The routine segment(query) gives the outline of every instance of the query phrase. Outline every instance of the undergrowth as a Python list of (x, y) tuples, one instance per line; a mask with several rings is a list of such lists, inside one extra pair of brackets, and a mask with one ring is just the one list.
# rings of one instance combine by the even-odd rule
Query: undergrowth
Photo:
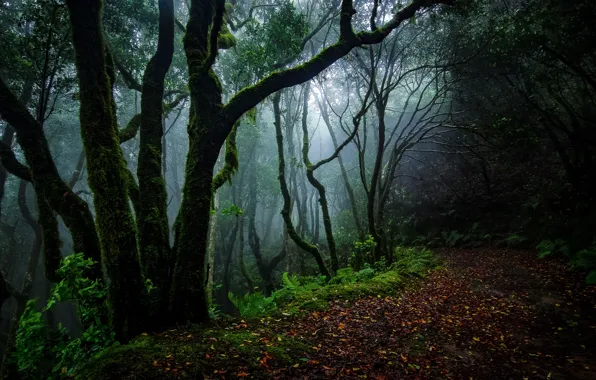
[[(83, 254), (73, 254), (63, 259), (56, 275), (63, 279), (54, 286), (45, 307), (39, 312), (35, 298), (28, 301), (18, 327), (13, 358), (17, 365), (22, 379), (53, 379), (70, 377), (77, 372), (79, 365), (94, 355), (116, 343), (114, 333), (107, 321), (108, 310), (107, 305), (107, 292), (102, 283), (85, 277), (84, 273), (92, 266), (98, 264), (89, 259), (85, 259)], [(47, 325), (42, 313), (53, 310), (59, 302), (69, 302), (75, 307), (83, 330), (79, 336), (74, 336), (60, 324), (56, 330)]]
[(322, 310), (327, 309), (329, 301), (336, 299), (351, 299), (369, 296), (379, 296), (391, 294), (402, 288), (406, 279), (414, 277), (423, 277), (432, 268), (438, 266), (438, 260), (431, 251), (423, 248), (409, 248), (397, 247), (394, 252), (393, 263), (388, 267), (384, 261), (372, 265), (364, 264), (362, 269), (356, 271), (351, 268), (339, 269), (335, 276), (328, 281), (323, 277), (301, 277), (284, 273), (282, 279), (282, 287), (269, 297), (257, 292), (240, 296), (229, 295), (243, 318), (253, 319), (278, 312), (287, 315), (294, 315), (305, 311)]
[(546, 240), (541, 241), (537, 246), (539, 258), (545, 258), (553, 256), (562, 256), (568, 258), (570, 269), (577, 270), (588, 272), (586, 278), (586, 282), (588, 285), (592, 285), (596, 284), (596, 243), (584, 249), (574, 252), (570, 248), (569, 243), (561, 239), (554, 240), (556, 241)]
[[(350, 300), (368, 296), (385, 296), (395, 293), (404, 287), (407, 279), (425, 276), (438, 262), (435, 256), (427, 249), (397, 248), (394, 253), (391, 266), (382, 261), (372, 265), (365, 264), (358, 272), (350, 268), (340, 269), (331, 280), (323, 276), (305, 277), (283, 274), (281, 288), (268, 297), (258, 292), (237, 296), (230, 294), (230, 298), (239, 310), (242, 320), (215, 321), (223, 325), (212, 327), (188, 326), (184, 328), (169, 330), (157, 335), (143, 335), (133, 340), (130, 344), (112, 347), (97, 355), (77, 374), (77, 379), (93, 380), (107, 378), (127, 379), (131, 378), (160, 379), (173, 374), (182, 378), (195, 378), (207, 374), (221, 375), (233, 378), (251, 375), (257, 378), (267, 377), (266, 369), (270, 366), (288, 366), (297, 367), (307, 360), (315, 345), (293, 330), (291, 324), (294, 316), (306, 311), (327, 309), (330, 301), (338, 299)], [(245, 370), (221, 372), (221, 368), (227, 368), (231, 360)], [(287, 328), (290, 332), (283, 334), (274, 331), (273, 326), (278, 330), (282, 324), (288, 324)]]

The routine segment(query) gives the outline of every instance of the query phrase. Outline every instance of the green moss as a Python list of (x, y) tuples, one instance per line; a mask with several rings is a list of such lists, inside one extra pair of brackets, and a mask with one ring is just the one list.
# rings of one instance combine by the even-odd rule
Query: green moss
[(236, 44), (236, 39), (234, 35), (230, 32), (226, 24), (222, 24), (222, 28), (220, 33), (218, 37), (218, 47), (221, 49), (229, 49), (235, 46)]
[(405, 284), (403, 273), (395, 270), (390, 271), (379, 274), (367, 280), (359, 281), (354, 276), (354, 282), (346, 282), (324, 286), (310, 286), (316, 284), (309, 284), (305, 286), (299, 286), (294, 289), (284, 288), (274, 293), (273, 297), (279, 308), (283, 312), (291, 314), (299, 314), (305, 311), (322, 310), (328, 309), (329, 301), (340, 299), (351, 300), (368, 296), (385, 296), (394, 294), (404, 288)]
[[(266, 370), (259, 362), (267, 352), (273, 360), (285, 365), (296, 362), (306, 352), (310, 351), (311, 344), (285, 335), (281, 335), (259, 324), (250, 326), (241, 321), (222, 328), (202, 328), (193, 326), (186, 330), (170, 330), (155, 336), (141, 336), (127, 345), (114, 347), (93, 358), (77, 375), (75, 379), (88, 380), (111, 379), (159, 379), (168, 378), (168, 375), (193, 378), (202, 378), (201, 374), (212, 374), (216, 371), (227, 367), (231, 374), (236, 367), (244, 367), (249, 373), (257, 378), (268, 377)], [(178, 367), (177, 374), (167, 370), (168, 364), (171, 369)]]
[(237, 128), (241, 121), (237, 121), (234, 125), (229, 135), (226, 140), (225, 161), (224, 166), (214, 178), (212, 182), (213, 192), (220, 188), (225, 182), (232, 183), (232, 177), (237, 172), (239, 165), (238, 156), (238, 152), (236, 144)]

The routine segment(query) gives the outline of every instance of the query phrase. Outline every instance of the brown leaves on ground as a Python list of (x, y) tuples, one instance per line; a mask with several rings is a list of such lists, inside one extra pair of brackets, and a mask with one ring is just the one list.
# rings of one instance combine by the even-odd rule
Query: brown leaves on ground
[(279, 335), (310, 342), (311, 349), (288, 365), (274, 359), (268, 351), (260, 352), (256, 370), (230, 358), (225, 367), (205, 374), (205, 378), (237, 378), (317, 379), (321, 378), (374, 379), (596, 379), (596, 288), (584, 286), (582, 274), (569, 272), (563, 263), (551, 260), (538, 260), (532, 252), (498, 249), (452, 250), (440, 251), (444, 266), (396, 297), (371, 297), (350, 302), (339, 300), (331, 303), (329, 310), (314, 312), (304, 318), (270, 323), (269, 327)]

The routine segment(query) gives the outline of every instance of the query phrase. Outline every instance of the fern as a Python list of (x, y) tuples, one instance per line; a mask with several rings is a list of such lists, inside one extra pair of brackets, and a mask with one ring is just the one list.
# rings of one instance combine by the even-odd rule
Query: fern
[(282, 286), (288, 289), (294, 289), (300, 286), (300, 281), (297, 276), (293, 275), (295, 276), (289, 277), (288, 272), (284, 272), (282, 278)]
[(240, 296), (236, 296), (230, 292), (229, 297), (232, 302), (238, 309), (242, 317), (253, 319), (276, 312), (277, 306), (272, 297), (265, 297), (261, 292), (249, 293)]
[(391, 268), (397, 271), (403, 275), (417, 276), (420, 277), (424, 276), (428, 270), (437, 266), (438, 266), (438, 260), (434, 254), (430, 250), (422, 248), (423, 249), (412, 248), (396, 247), (394, 253), (395, 261)]

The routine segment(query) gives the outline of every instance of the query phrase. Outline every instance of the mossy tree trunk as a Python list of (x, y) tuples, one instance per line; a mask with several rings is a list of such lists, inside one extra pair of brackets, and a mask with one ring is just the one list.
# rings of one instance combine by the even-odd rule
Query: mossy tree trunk
[(170, 245), (170, 237), (167, 210), (167, 195), (162, 162), (162, 142), (164, 134), (163, 125), (163, 102), (165, 77), (172, 62), (174, 51), (174, 6), (172, 0), (159, 0), (159, 38), (156, 52), (147, 65), (143, 78), (141, 104), (140, 144), (137, 174), (139, 185), (139, 197), (137, 221), (141, 259), (145, 275), (157, 286), (157, 301), (150, 311), (152, 324), (156, 327), (163, 326), (168, 308), (171, 273), (173, 266)]
[(115, 118), (114, 100), (106, 63), (105, 49), (100, 21), (102, 0), (69, 0), (67, 3), (70, 15), (79, 83), (81, 132), (88, 169), (88, 183), (93, 193), (97, 227), (101, 244), (102, 259), (109, 278), (108, 298), (111, 308), (111, 320), (118, 340), (125, 341), (131, 336), (139, 332), (144, 314), (142, 298), (145, 292), (139, 259), (135, 221), (129, 202), (127, 187), (127, 170), (121, 150)]
[(219, 208), (219, 195), (215, 192), (212, 203), (212, 209), (209, 222), (209, 227), (207, 249), (207, 262), (205, 271), (206, 273), (206, 284), (205, 289), (207, 300), (207, 304), (211, 305), (213, 298), (213, 288), (215, 264), (215, 257), (217, 234), (218, 215), (217, 211)]

